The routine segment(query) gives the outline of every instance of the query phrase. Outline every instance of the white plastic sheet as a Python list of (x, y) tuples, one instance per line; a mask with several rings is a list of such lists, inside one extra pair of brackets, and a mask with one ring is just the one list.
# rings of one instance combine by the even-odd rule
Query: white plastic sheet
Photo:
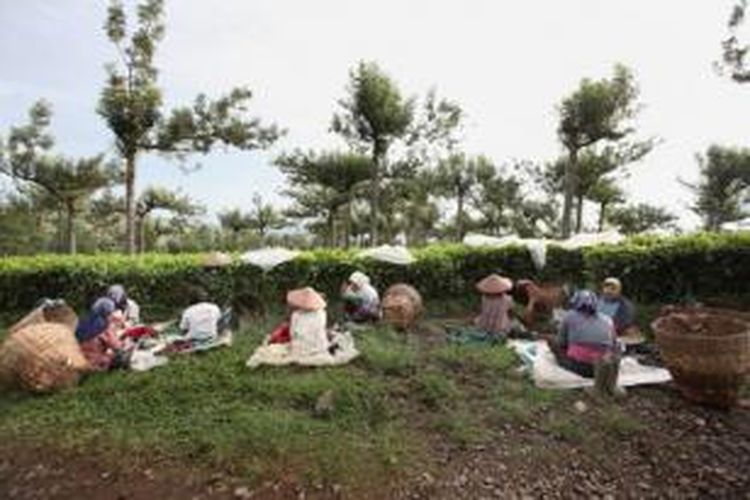
[(356, 348), (352, 336), (347, 332), (335, 332), (331, 341), (340, 347), (332, 355), (326, 350), (308, 354), (293, 348), (292, 343), (278, 344), (266, 344), (259, 346), (247, 361), (246, 366), (250, 368), (256, 368), (262, 365), (279, 366), (294, 364), (305, 366), (335, 366), (348, 363), (360, 355)]
[(588, 247), (603, 244), (618, 244), (625, 240), (625, 237), (617, 231), (606, 231), (608, 232), (594, 233), (580, 233), (557, 243), (560, 246), (567, 249), (574, 249)]
[(400, 246), (384, 245), (363, 251), (358, 255), (361, 257), (368, 257), (380, 261), (398, 265), (407, 265), (413, 263), (415, 259), (406, 247)]
[(496, 237), (473, 233), (469, 233), (464, 237), (463, 242), (466, 245), (472, 247), (488, 247), (499, 248), (515, 244), (519, 244), (522, 240), (516, 235), (510, 235), (502, 237)]
[(750, 231), (750, 218), (747, 218), (739, 220), (730, 222), (723, 223), (720, 228), (725, 231), (733, 232), (744, 231)]
[(515, 245), (524, 247), (528, 250), (533, 263), (537, 270), (540, 271), (545, 267), (546, 263), (547, 247), (548, 241), (543, 239), (523, 239), (515, 235), (510, 235), (502, 237), (494, 237), (474, 233), (470, 233), (465, 236), (463, 240), (464, 244), (471, 247), (484, 247), (501, 248), (506, 246)]
[(243, 262), (259, 267), (265, 271), (267, 271), (285, 262), (292, 260), (298, 256), (299, 252), (286, 249), (282, 247), (271, 247), (262, 249), (249, 251), (245, 253), (240, 257)]
[[(528, 341), (514, 340), (509, 342), (509, 346), (514, 349), (524, 363), (531, 367), (531, 373), (536, 386), (545, 389), (575, 389), (594, 385), (593, 379), (582, 377), (559, 366), (545, 341)], [(671, 376), (668, 370), (640, 364), (635, 358), (626, 356), (621, 359), (617, 385), (624, 387), (637, 385), (665, 383), (671, 380)]]

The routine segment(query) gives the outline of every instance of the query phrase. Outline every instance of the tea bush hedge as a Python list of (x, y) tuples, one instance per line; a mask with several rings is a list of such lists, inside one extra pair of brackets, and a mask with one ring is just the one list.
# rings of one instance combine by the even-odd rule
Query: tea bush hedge
[(5, 313), (28, 310), (42, 297), (63, 297), (80, 309), (105, 290), (107, 285), (116, 282), (123, 283), (131, 295), (146, 307), (172, 309), (183, 307), (191, 301), (191, 290), (198, 285), (207, 290), (213, 300), (224, 304), (237, 297), (246, 304), (261, 306), (282, 303), (285, 291), (293, 287), (312, 285), (332, 297), (336, 297), (341, 282), (356, 268), (369, 274), (378, 288), (382, 289), (396, 282), (413, 283), (427, 299), (463, 298), (473, 294), (473, 284), (489, 272), (502, 272), (516, 279), (529, 277), (546, 282), (568, 282), (578, 286), (597, 282), (609, 274), (621, 277), (628, 294), (643, 301), (667, 301), (685, 297), (750, 292), (750, 234), (721, 235), (700, 234), (668, 239), (635, 239), (620, 245), (608, 245), (581, 250), (566, 250), (552, 245), (548, 250), (547, 265), (541, 273), (537, 273), (526, 249), (519, 247), (507, 247), (500, 249), (479, 249), (456, 245), (436, 245), (414, 250), (416, 262), (406, 268), (357, 257), (355, 251), (333, 250), (318, 250), (302, 253), (300, 257), (264, 273), (258, 268), (237, 262), (227, 267), (212, 269), (202, 266), (203, 254), (148, 254), (132, 257), (116, 254), (102, 254), (87, 256), (42, 255), (31, 257), (10, 257), (0, 259), (0, 307)]

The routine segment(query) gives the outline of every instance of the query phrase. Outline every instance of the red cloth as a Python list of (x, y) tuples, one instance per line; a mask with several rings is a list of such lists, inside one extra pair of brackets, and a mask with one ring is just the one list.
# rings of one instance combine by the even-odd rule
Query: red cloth
[(135, 326), (126, 329), (124, 333), (122, 334), (122, 338), (126, 338), (137, 339), (144, 337), (153, 337), (157, 336), (157, 332), (152, 328), (148, 326)]
[(272, 344), (277, 344), (289, 343), (291, 340), (290, 326), (288, 322), (283, 322), (272, 332), (267, 343)]

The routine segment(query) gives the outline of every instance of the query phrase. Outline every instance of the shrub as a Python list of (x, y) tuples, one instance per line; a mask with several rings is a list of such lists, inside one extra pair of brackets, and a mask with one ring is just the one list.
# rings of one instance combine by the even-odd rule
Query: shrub
[(382, 290), (397, 282), (412, 282), (428, 300), (465, 298), (474, 294), (474, 283), (490, 272), (501, 272), (515, 279), (531, 277), (540, 281), (567, 282), (574, 284), (597, 283), (607, 275), (621, 276), (627, 294), (638, 300), (664, 302), (692, 296), (699, 297), (748, 293), (747, 283), (750, 279), (750, 234), (700, 234), (668, 239), (636, 238), (622, 245), (594, 247), (581, 251), (549, 246), (545, 270), (536, 273), (526, 248), (514, 246), (497, 249), (475, 249), (456, 244), (435, 245), (413, 251), (417, 261), (407, 268), (356, 257), (355, 251), (335, 250), (316, 250), (304, 253), (298, 258), (264, 273), (258, 268), (240, 263), (217, 269), (202, 267), (202, 254), (147, 254), (133, 257), (110, 254), (87, 256), (42, 255), (31, 257), (0, 258), (0, 306), (5, 314), (29, 309), (43, 296), (62, 296), (79, 309), (87, 305), (111, 283), (121, 282), (144, 307), (146, 313), (178, 309), (189, 303), (188, 292), (194, 286), (203, 286), (217, 303), (227, 303), (236, 298), (253, 306), (282, 304), (286, 289), (312, 284), (331, 298), (337, 297), (340, 284), (355, 268), (370, 274), (376, 287)]

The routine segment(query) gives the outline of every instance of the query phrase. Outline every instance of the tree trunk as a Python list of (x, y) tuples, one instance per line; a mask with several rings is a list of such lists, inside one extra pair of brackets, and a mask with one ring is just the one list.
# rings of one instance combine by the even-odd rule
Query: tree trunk
[(347, 201), (344, 213), (344, 248), (348, 249), (350, 245), (350, 241), (352, 233), (352, 211), (351, 206), (352, 202), (351, 195), (348, 201)]
[(142, 216), (137, 218), (136, 222), (137, 236), (137, 253), (141, 253), (145, 252), (145, 229), (146, 225), (145, 223), (146, 217)]
[(457, 196), (457, 220), (456, 224), (457, 228), (457, 241), (461, 242), (463, 238), (463, 234), (464, 230), (463, 226), (464, 216), (464, 194), (459, 192)]
[(76, 254), (77, 250), (77, 245), (75, 229), (75, 208), (73, 200), (65, 200), (67, 221), (66, 226), (66, 239), (68, 246), (68, 252), (72, 255)]
[(327, 219), (329, 246), (333, 248), (336, 244), (335, 229), (335, 213), (333, 209), (330, 209), (328, 215)]
[(576, 233), (580, 233), (582, 230), (583, 213), (584, 205), (584, 199), (582, 195), (579, 195), (577, 200), (576, 225)]
[(575, 178), (577, 169), (577, 149), (569, 149), (569, 164), (565, 171), (564, 182), (564, 200), (562, 220), (562, 237), (567, 238), (571, 236), (572, 208), (576, 182)]
[(371, 188), (371, 197), (370, 201), (371, 209), (370, 232), (370, 246), (375, 247), (378, 241), (378, 222), (379, 208), (380, 186), (380, 159), (377, 153), (374, 157), (375, 166), (373, 176)]
[(604, 227), (604, 224), (606, 216), (606, 210), (607, 204), (605, 203), (601, 203), (600, 205), (600, 209), (598, 225), (598, 232), (602, 232)]
[(126, 239), (125, 244), (127, 253), (131, 255), (135, 254), (136, 250), (136, 242), (135, 221), (136, 217), (135, 190), (135, 176), (136, 158), (133, 154), (125, 159), (125, 186), (126, 220)]

